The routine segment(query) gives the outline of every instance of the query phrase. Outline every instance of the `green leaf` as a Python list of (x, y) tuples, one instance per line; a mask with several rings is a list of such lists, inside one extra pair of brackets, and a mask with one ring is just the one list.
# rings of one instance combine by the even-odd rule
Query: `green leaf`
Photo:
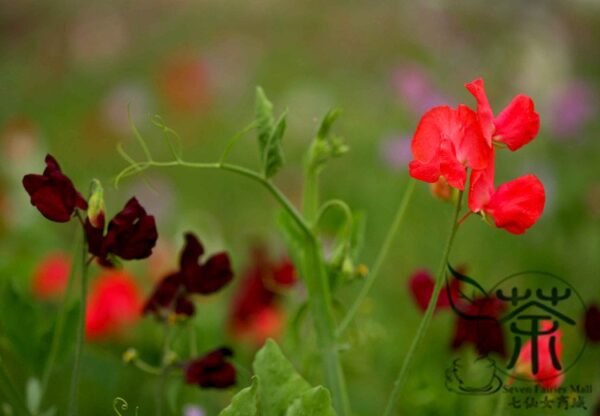
[(276, 416), (283, 416), (288, 408), (293, 402), (297, 398), (309, 389), (310, 385), (296, 371), (292, 365), (285, 357), (275, 342), (269, 339), (262, 348), (256, 355), (253, 365), (254, 371), (260, 381), (259, 398), (262, 414)]
[(233, 397), (231, 404), (224, 409), (219, 414), (219, 416), (259, 416), (257, 397), (257, 391), (259, 383), (258, 377), (254, 376), (252, 380), (252, 385), (241, 390)]
[(264, 158), (263, 162), (264, 166), (264, 173), (267, 178), (274, 176), (284, 163), (284, 158), (281, 144), (286, 128), (286, 114), (284, 113), (277, 122), (264, 151)]
[(268, 178), (273, 176), (284, 163), (283, 151), (281, 145), (286, 126), (285, 112), (276, 123), (273, 114), (273, 106), (266, 96), (262, 88), (257, 87), (256, 98), (256, 125), (258, 136), (260, 155), (264, 175)]
[(295, 400), (293, 404), (288, 409), (285, 416), (335, 416), (336, 414), (332, 406), (330, 392), (322, 386), (317, 386), (303, 393), (301, 397)]

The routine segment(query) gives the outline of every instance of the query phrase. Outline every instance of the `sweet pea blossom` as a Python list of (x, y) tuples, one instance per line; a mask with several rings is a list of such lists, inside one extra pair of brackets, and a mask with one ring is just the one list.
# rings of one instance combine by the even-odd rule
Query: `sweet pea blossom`
[(65, 253), (57, 252), (48, 255), (41, 260), (37, 265), (34, 272), (34, 276), (32, 284), (32, 290), (37, 298), (46, 300), (55, 298), (63, 294), (67, 285), (71, 268), (71, 260)]
[(179, 270), (164, 277), (157, 285), (145, 305), (143, 310), (145, 314), (153, 314), (160, 318), (173, 312), (177, 315), (184, 316), (192, 316), (195, 312), (195, 307), (190, 299), (190, 295), (197, 294), (207, 295), (218, 291), (229, 283), (233, 277), (229, 255), (224, 252), (217, 253), (209, 257), (203, 264), (199, 260), (204, 253), (204, 248), (196, 236), (191, 233), (185, 233), (186, 242), (180, 257)]
[(85, 327), (86, 338), (90, 340), (99, 340), (119, 333), (125, 328), (133, 324), (140, 316), (140, 308), (142, 301), (140, 290), (134, 278), (127, 272), (113, 269), (105, 272), (94, 281), (91, 289), (86, 312)]
[(544, 209), (545, 201), (545, 192), (543, 184), (536, 176), (529, 174), (510, 181), (501, 185), (496, 189), (494, 185), (494, 165), (493, 158), (485, 170), (472, 170), (468, 200), (468, 204), (471, 211), (477, 213), (482, 213), (491, 217), (498, 228), (502, 228), (513, 234), (521, 234), (537, 222)]
[(235, 368), (227, 359), (234, 354), (229, 348), (223, 347), (208, 353), (202, 357), (191, 361), (185, 365), (185, 380), (187, 384), (195, 384), (203, 388), (212, 388), (223, 389), (234, 385), (236, 381), (236, 372)]
[(96, 216), (93, 223), (88, 217), (84, 225), (88, 246), (89, 253), (96, 257), (101, 265), (110, 267), (114, 264), (110, 256), (116, 256), (125, 260), (142, 259), (149, 257), (158, 237), (154, 216), (147, 214), (146, 210), (141, 206), (136, 198), (131, 198), (124, 207), (109, 223), (105, 234), (104, 227), (105, 220), (103, 212)]
[(594, 304), (589, 306), (586, 310), (584, 318), (584, 324), (585, 334), (588, 340), (593, 343), (600, 343), (600, 307)]
[(37, 208), (43, 216), (52, 221), (59, 222), (67, 222), (71, 219), (77, 207), (82, 210), (87, 210), (87, 202), (75, 188), (71, 180), (63, 174), (59, 165), (55, 158), (48, 154), (45, 159), (46, 167), (42, 175), (34, 174), (25, 175), (22, 182), (25, 189), (29, 195), (31, 204)]
[(481, 127), (481, 131), (488, 145), (491, 147), (493, 142), (504, 144), (513, 152), (533, 140), (538, 133), (540, 125), (539, 114), (535, 111), (534, 102), (530, 97), (522, 94), (518, 95), (495, 117), (485, 92), (484, 81), (481, 79), (477, 79), (465, 85), (467, 89), (475, 98), (477, 102), (477, 115)]
[[(422, 269), (423, 270), (418, 270), (412, 274), (409, 280), (409, 288), (412, 296), (422, 313), (426, 310), (434, 290), (435, 284), (434, 278), (428, 270)], [(460, 295), (460, 281), (457, 279), (453, 279), (440, 293), (436, 305), (436, 310), (446, 309), (450, 307), (450, 301), (448, 295), (449, 292), (452, 297), (454, 303), (458, 302)]]
[(436, 182), (440, 177), (444, 178), (449, 185), (460, 190), (464, 189), (467, 176), (466, 169), (484, 169), (488, 164), (492, 155), (492, 150), (482, 135), (477, 116), (475, 112), (466, 106), (461, 104), (456, 109), (446, 106), (435, 107), (424, 114), (419, 123), (412, 140), (411, 147), (414, 159), (409, 165), (409, 172), (413, 178), (430, 183)]

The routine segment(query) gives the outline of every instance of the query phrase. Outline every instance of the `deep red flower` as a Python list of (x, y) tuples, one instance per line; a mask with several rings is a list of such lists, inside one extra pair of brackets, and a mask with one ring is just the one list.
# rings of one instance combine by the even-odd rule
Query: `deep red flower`
[(474, 169), (484, 169), (488, 164), (491, 157), (491, 148), (486, 142), (482, 134), (475, 112), (463, 105), (459, 105), (456, 110), (446, 106), (435, 107), (424, 114), (420, 121), (412, 140), (411, 147), (414, 159), (409, 165), (410, 175), (416, 179), (431, 183), (437, 182), (442, 176), (451, 187), (463, 190), (466, 180), (466, 167)]
[(24, 176), (22, 182), (25, 189), (30, 196), (30, 202), (47, 218), (56, 222), (68, 222), (77, 208), (84, 210), (87, 209), (87, 202), (75, 188), (71, 180), (63, 174), (58, 163), (55, 158), (48, 154), (45, 159), (46, 167), (42, 175), (34, 174), (29, 174)]
[(588, 340), (595, 343), (600, 343), (600, 308), (596, 305), (590, 305), (587, 309), (585, 314), (584, 323), (585, 333)]
[[(434, 290), (435, 281), (429, 271), (424, 269), (416, 271), (412, 274), (409, 280), (409, 286), (412, 296), (420, 310), (423, 312), (426, 310)], [(450, 307), (450, 301), (448, 297), (448, 288), (453, 298), (454, 303), (458, 302), (460, 295), (460, 281), (457, 279), (452, 279), (450, 286), (446, 285), (440, 292), (436, 305), (436, 310), (445, 309)]]
[(481, 356), (494, 352), (506, 357), (506, 349), (503, 328), (498, 320), (505, 306), (503, 303), (494, 297), (480, 297), (474, 299), (469, 303), (462, 303), (459, 307), (461, 314), (459, 314), (456, 324), (454, 336), (451, 345), (452, 349), (456, 349), (465, 344), (471, 344)]
[(495, 118), (485, 92), (484, 83), (482, 79), (477, 79), (465, 85), (467, 89), (477, 100), (477, 113), (482, 133), (487, 143), (491, 148), (493, 142), (505, 144), (510, 150), (514, 151), (525, 145), (535, 138), (539, 130), (540, 124), (539, 115), (535, 110), (533, 100), (529, 97), (521, 94), (517, 95), (505, 109)]
[(85, 229), (89, 253), (97, 257), (101, 265), (112, 266), (112, 261), (108, 258), (112, 255), (117, 256), (125, 260), (142, 259), (149, 257), (158, 237), (154, 216), (147, 214), (136, 198), (131, 198), (124, 207), (109, 223), (105, 235), (104, 230), (104, 216), (100, 215), (95, 221), (97, 226), (94, 226), (88, 218), (85, 223)]
[[(562, 354), (562, 331), (559, 329), (548, 335), (539, 335), (537, 341), (538, 366), (538, 370), (536, 374), (533, 373), (531, 365), (532, 359), (532, 344), (531, 340), (527, 341), (521, 350), (514, 369), (515, 373), (530, 378), (543, 388), (547, 389), (558, 388), (562, 383), (564, 379), (564, 375), (561, 368), (557, 369), (554, 364), (550, 347), (550, 338), (555, 337), (555, 347), (558, 361)], [(547, 330), (552, 328), (552, 323), (546, 321), (542, 323), (542, 330)]]
[(537, 222), (543, 211), (545, 203), (545, 192), (544, 187), (540, 180), (534, 175), (526, 175), (501, 185), (495, 190), (494, 183), (494, 164), (492, 160), (485, 170), (474, 170), (471, 175), (469, 195), (468, 200), (469, 207), (474, 213), (482, 212), (492, 217), (497, 227), (505, 229), (514, 234), (521, 234)]
[(185, 368), (185, 379), (187, 384), (195, 384), (205, 388), (214, 388), (223, 389), (232, 386), (236, 383), (236, 372), (235, 367), (230, 363), (226, 359), (234, 354), (229, 348), (223, 347), (208, 353), (202, 357), (188, 363)]
[(121, 333), (126, 328), (133, 324), (139, 318), (142, 299), (139, 288), (134, 278), (124, 270), (110, 270), (101, 275), (94, 281), (88, 301), (88, 305), (86, 313), (86, 337), (91, 340), (97, 340)]
[(195, 313), (194, 303), (190, 300), (190, 295), (195, 294), (207, 295), (215, 292), (227, 285), (234, 278), (228, 254), (223, 252), (211, 256), (204, 265), (197, 260), (204, 254), (204, 249), (197, 237), (190, 233), (185, 233), (186, 242), (180, 257), (180, 267), (178, 271), (168, 275), (159, 282), (144, 306), (144, 314), (151, 313), (160, 318), (173, 312), (178, 315), (191, 316)]
[(38, 298), (46, 300), (55, 298), (63, 294), (67, 285), (71, 267), (71, 261), (68, 255), (61, 252), (57, 252), (49, 255), (42, 259), (35, 268), (32, 288), (34, 293)]
[(268, 256), (264, 247), (258, 246), (252, 251), (252, 263), (246, 271), (235, 296), (232, 302), (229, 320), (229, 327), (233, 335), (237, 338), (251, 341), (254, 345), (260, 345), (268, 338), (275, 338), (280, 335), (284, 325), (285, 315), (278, 305), (278, 301), (282, 290), (294, 284), (296, 280), (296, 271), (290, 260), (285, 258), (277, 262), (272, 261)]

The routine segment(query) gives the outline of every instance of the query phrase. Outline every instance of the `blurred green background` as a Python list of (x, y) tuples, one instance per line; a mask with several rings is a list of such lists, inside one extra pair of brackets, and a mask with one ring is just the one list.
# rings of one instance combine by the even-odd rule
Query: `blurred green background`
[[(253, 120), (254, 87), (261, 84), (279, 112), (289, 109), (288, 131), (284, 140), (287, 164), (274, 180), (296, 205), (301, 200), (303, 155), (323, 114), (333, 106), (344, 111), (335, 129), (351, 147), (350, 153), (328, 165), (322, 180), (323, 197), (343, 199), (368, 219), (361, 261), (371, 266), (408, 182), (409, 141), (421, 113), (440, 103), (475, 105), (462, 84), (483, 76), (493, 108), (497, 113), (519, 92), (533, 97), (543, 125), (536, 140), (517, 153), (501, 152), (497, 162), (497, 182), (504, 182), (526, 173), (536, 173), (546, 185), (547, 203), (542, 219), (524, 236), (515, 236), (471, 218), (460, 231), (450, 258), (489, 288), (508, 274), (531, 269), (551, 272), (573, 283), (587, 302), (600, 302), (600, 151), (598, 114), (600, 78), (600, 2), (591, 0), (419, 2), (367, 1), (198, 1), (172, 0), (12, 2), (0, 1), (0, 160), (0, 278), (2, 282), (0, 354), (20, 387), (41, 374), (57, 304), (37, 301), (31, 294), (32, 273), (40, 259), (54, 250), (70, 252), (75, 227), (49, 223), (32, 208), (19, 182), (23, 174), (42, 171), (44, 154), (51, 151), (79, 189), (85, 190), (93, 177), (105, 184), (109, 216), (115, 213), (131, 195), (136, 195), (157, 220), (168, 267), (175, 262), (183, 231), (195, 230), (211, 251), (229, 249), (237, 272), (242, 273), (255, 240), (266, 242), (274, 254), (285, 250), (274, 221), (278, 208), (266, 192), (244, 179), (222, 172), (177, 169), (148, 171), (146, 177), (153, 190), (138, 175), (113, 188), (111, 180), (126, 165), (115, 149), (119, 142), (133, 155), (140, 156), (128, 123), (128, 112), (158, 157), (171, 158), (150, 118), (157, 113), (181, 135), (186, 160), (215, 161), (230, 137)], [(416, 268), (437, 268), (452, 207), (431, 197), (427, 184), (420, 183), (387, 263), (360, 315), (343, 356), (355, 415), (379, 415), (421, 316), (407, 289), (408, 278)], [(86, 344), (80, 400), (84, 415), (112, 415), (112, 400), (119, 395), (140, 409), (140, 415), (154, 414), (155, 379), (121, 362), (121, 353), (131, 345), (141, 350), (149, 361), (159, 356), (158, 326), (147, 317), (120, 338)], [(461, 397), (445, 390), (443, 373), (457, 353), (449, 350), (455, 316), (439, 312), (433, 322), (403, 395), (397, 414), (491, 414), (496, 397)], [(237, 281), (224, 292), (200, 305), (196, 321), (201, 352), (231, 341), (224, 328), (228, 303)], [(232, 393), (181, 388), (175, 378), (170, 384), (169, 398), (180, 415), (183, 404), (197, 404), (212, 416), (228, 402)], [(592, 414), (600, 387), (599, 348), (590, 345), (578, 365), (566, 375), (566, 383), (594, 383), (596, 391), (587, 397), (589, 410), (569, 414)], [(48, 399), (63, 415), (69, 383), (71, 355), (66, 341)], [(288, 356), (311, 381), (319, 382), (318, 357), (300, 353), (292, 343), (283, 344)], [(255, 168), (259, 156), (253, 133), (236, 145), (230, 160)], [(151, 261), (126, 264), (148, 294), (153, 281)], [(348, 306), (361, 284), (357, 281), (336, 293), (341, 307)], [(287, 312), (293, 313), (305, 296), (299, 287), (286, 298)], [(249, 367), (254, 348), (239, 344), (239, 365)], [(240, 373), (240, 386), (245, 385), (249, 374)]]

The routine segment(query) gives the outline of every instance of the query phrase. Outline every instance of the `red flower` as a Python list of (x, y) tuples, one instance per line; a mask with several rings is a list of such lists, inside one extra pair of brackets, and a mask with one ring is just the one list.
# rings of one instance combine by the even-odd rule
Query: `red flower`
[(466, 180), (466, 167), (474, 169), (485, 169), (491, 157), (491, 148), (486, 142), (481, 132), (475, 112), (463, 105), (459, 105), (457, 110), (446, 106), (434, 107), (423, 116), (414, 135), (411, 145), (414, 160), (409, 163), (410, 175), (416, 179), (431, 183), (437, 182), (441, 175), (451, 187), (463, 190)]
[(467, 89), (477, 100), (477, 113), (482, 133), (488, 145), (491, 147), (493, 142), (505, 144), (510, 150), (514, 151), (525, 145), (535, 138), (539, 130), (540, 124), (539, 115), (535, 110), (533, 101), (530, 97), (523, 95), (517, 95), (505, 109), (495, 118), (485, 92), (484, 83), (482, 79), (477, 79), (465, 85)]
[[(435, 282), (428, 270), (418, 270), (409, 278), (409, 287), (413, 298), (422, 312), (426, 310), (434, 290)], [(439, 295), (436, 306), (436, 310), (445, 309), (450, 307), (450, 301), (448, 297), (448, 288), (455, 303), (459, 301), (460, 295), (460, 281), (457, 279), (453, 279), (448, 287), (443, 288)]]
[(193, 294), (201, 294), (205, 295), (213, 293), (221, 289), (233, 279), (233, 273), (228, 254), (224, 252), (218, 253), (209, 257), (205, 264), (199, 263), (199, 259), (204, 253), (204, 249), (198, 238), (188, 232), (185, 236), (186, 242), (180, 258), (180, 270), (168, 275), (159, 282), (144, 307), (144, 313), (152, 313), (159, 317), (164, 313), (174, 312), (178, 315), (192, 316), (195, 312), (195, 306), (188, 297)]
[(88, 301), (86, 316), (86, 337), (91, 340), (95, 340), (118, 334), (125, 328), (134, 323), (139, 317), (139, 312), (142, 300), (139, 288), (133, 277), (124, 271), (111, 270), (101, 275), (94, 283)]
[(596, 305), (590, 305), (586, 311), (584, 321), (585, 333), (588, 340), (595, 343), (600, 343), (600, 308)]
[(145, 210), (139, 203), (136, 198), (131, 198), (120, 212), (109, 222), (106, 234), (104, 234), (104, 216), (100, 215), (95, 221), (98, 226), (94, 226), (88, 218), (85, 223), (85, 230), (90, 254), (96, 256), (102, 265), (111, 266), (112, 262), (108, 257), (114, 255), (126, 260), (143, 259), (150, 256), (158, 236), (154, 217), (147, 214)]
[(71, 180), (63, 174), (57, 161), (51, 155), (47, 155), (45, 159), (46, 167), (42, 175), (32, 174), (25, 175), (22, 182), (25, 189), (30, 196), (30, 202), (47, 218), (56, 222), (68, 222), (77, 208), (84, 210), (87, 209), (87, 202), (75, 188)]
[(268, 258), (265, 248), (259, 246), (253, 250), (252, 259), (253, 263), (245, 273), (237, 294), (233, 299), (229, 321), (229, 326), (234, 336), (241, 339), (250, 340), (253, 344), (260, 345), (268, 338), (277, 337), (283, 329), (285, 315), (277, 304), (281, 290), (294, 284), (296, 280), (296, 273), (293, 265), (287, 258), (275, 263)]
[[(556, 359), (560, 360), (562, 353), (562, 345), (561, 341), (562, 333), (559, 329), (547, 335), (539, 335), (537, 339), (537, 352), (538, 368), (536, 373), (532, 368), (532, 343), (530, 339), (521, 350), (515, 366), (515, 373), (529, 377), (542, 387), (546, 389), (557, 388), (562, 384), (564, 377), (560, 365), (557, 366), (552, 355), (550, 342), (553, 337), (555, 340)], [(551, 322), (546, 321), (542, 323), (542, 330), (547, 331), (553, 326)]]
[(58, 252), (47, 256), (36, 266), (34, 273), (33, 286), (33, 291), (36, 296), (41, 299), (50, 299), (55, 298), (63, 294), (67, 285), (71, 267), (71, 261), (69, 257), (63, 253)]
[(234, 385), (236, 381), (236, 372), (235, 367), (230, 363), (226, 359), (234, 354), (229, 348), (223, 347), (208, 353), (199, 359), (191, 361), (185, 366), (185, 379), (187, 384), (196, 384), (204, 388), (214, 388), (223, 389)]
[(501, 324), (498, 320), (504, 308), (504, 304), (494, 297), (480, 297), (467, 304), (460, 305), (460, 312), (456, 325), (454, 337), (451, 345), (452, 349), (456, 349), (465, 344), (470, 344), (477, 350), (480, 355), (486, 355), (493, 352), (505, 357), (506, 353), (504, 334)]
[(474, 212), (482, 212), (492, 217), (497, 227), (505, 229), (514, 234), (521, 234), (537, 222), (543, 211), (545, 203), (545, 192), (544, 187), (540, 180), (534, 175), (526, 175), (503, 184), (496, 190), (494, 186), (494, 164), (492, 160), (485, 170), (474, 170), (471, 175), (470, 188), (468, 199), (469, 208)]

